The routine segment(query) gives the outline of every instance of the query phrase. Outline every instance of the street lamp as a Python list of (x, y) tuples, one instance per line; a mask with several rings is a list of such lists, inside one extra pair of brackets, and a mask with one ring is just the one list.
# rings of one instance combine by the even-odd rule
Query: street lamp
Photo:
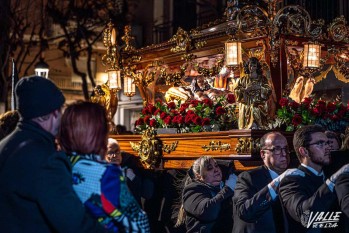
[(41, 57), (39, 62), (37, 64), (36, 62), (35, 69), (35, 75), (40, 76), (46, 78), (48, 78), (49, 69), (49, 65), (45, 62), (43, 58)]

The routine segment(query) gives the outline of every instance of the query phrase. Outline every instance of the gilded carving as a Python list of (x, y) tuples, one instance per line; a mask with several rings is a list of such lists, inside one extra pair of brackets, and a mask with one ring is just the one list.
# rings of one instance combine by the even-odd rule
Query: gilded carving
[(176, 44), (175, 47), (171, 48), (171, 52), (184, 52), (188, 51), (192, 49), (191, 43), (191, 39), (189, 35), (186, 31), (179, 27), (176, 34), (168, 41), (173, 42), (177, 43)]
[(144, 166), (148, 168), (152, 168), (156, 166), (159, 161), (161, 154), (161, 149), (160, 151), (161, 146), (160, 141), (156, 138), (156, 134), (154, 129), (150, 128), (146, 130), (145, 130), (142, 136), (142, 141), (137, 143), (131, 142), (130, 143), (132, 149), (137, 152), (139, 156), (141, 161), (144, 165)]
[(171, 153), (171, 152), (176, 150), (178, 143), (178, 141), (176, 141), (170, 144), (165, 144), (164, 142), (162, 149), (162, 151), (167, 153)]
[(344, 42), (348, 43), (349, 41), (349, 27), (346, 25), (346, 21), (343, 15), (342, 16), (337, 18), (332, 22), (328, 28), (329, 35), (334, 41), (339, 42)]
[(249, 138), (238, 138), (238, 142), (235, 149), (238, 154), (252, 154), (257, 153), (260, 149), (260, 142), (259, 144), (260, 139), (259, 138), (255, 139)]
[(219, 150), (220, 152), (230, 150), (231, 146), (229, 143), (223, 143), (220, 141), (212, 141), (207, 145), (203, 145), (202, 148), (206, 151), (217, 151)]

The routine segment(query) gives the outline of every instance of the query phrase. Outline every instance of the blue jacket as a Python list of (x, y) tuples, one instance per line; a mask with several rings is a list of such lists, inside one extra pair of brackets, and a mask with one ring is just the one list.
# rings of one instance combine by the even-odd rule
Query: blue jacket
[(114, 232), (127, 232), (149, 233), (150, 231), (147, 215), (140, 207), (137, 202), (129, 191), (127, 187), (125, 178), (120, 167), (112, 164), (109, 164), (101, 159), (101, 156), (92, 154), (84, 155), (73, 153), (70, 157), (73, 168), (73, 187), (80, 199), (91, 214), (96, 219), (106, 228)]

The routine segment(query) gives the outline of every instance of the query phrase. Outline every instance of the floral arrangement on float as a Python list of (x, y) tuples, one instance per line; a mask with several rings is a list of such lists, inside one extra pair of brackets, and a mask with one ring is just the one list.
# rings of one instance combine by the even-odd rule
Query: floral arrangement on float
[(280, 99), (279, 103), (280, 107), (277, 111), (276, 121), (276, 125), (282, 128), (286, 126), (285, 131), (292, 131), (305, 125), (316, 124), (323, 126), (325, 129), (341, 133), (344, 133), (346, 128), (349, 124), (349, 108), (345, 106), (339, 101), (326, 101), (319, 99), (314, 99), (309, 97), (304, 99), (301, 103), (299, 103), (289, 98), (284, 97)]
[(139, 118), (135, 123), (136, 132), (140, 133), (149, 128), (176, 128), (178, 133), (200, 132), (223, 131), (233, 129), (237, 129), (237, 117), (235, 96), (232, 94), (228, 94), (225, 96), (218, 97), (214, 102), (210, 99), (196, 100), (188, 100), (182, 103), (181, 101), (175, 102), (164, 102), (161, 100), (156, 100), (154, 104), (149, 104), (143, 108)]

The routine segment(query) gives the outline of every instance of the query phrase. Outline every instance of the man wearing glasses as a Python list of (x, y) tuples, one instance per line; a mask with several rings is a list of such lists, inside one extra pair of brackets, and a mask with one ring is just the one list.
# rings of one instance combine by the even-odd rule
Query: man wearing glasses
[[(349, 165), (345, 165), (335, 173), (328, 179), (324, 178), (323, 167), (330, 164), (330, 152), (331, 148), (327, 137), (322, 127), (315, 125), (311, 125), (302, 127), (295, 132), (293, 140), (294, 149), (301, 164), (298, 169), (304, 172), (305, 176), (289, 176), (282, 180), (279, 189), (280, 199), (285, 210), (288, 224), (288, 232), (321, 232), (330, 226), (328, 223), (329, 216), (332, 212), (332, 220), (337, 220), (331, 223), (332, 227), (335, 222), (338, 226), (333, 228), (333, 232), (339, 232), (341, 225), (336, 221), (340, 218), (340, 214), (335, 214), (340, 210), (337, 208), (333, 209), (336, 199), (336, 195), (334, 192), (334, 186), (339, 175), (349, 172)], [(323, 216), (327, 214), (327, 218)], [(321, 217), (321, 212), (323, 213)]]
[(279, 232), (284, 232), (284, 224), (282, 210), (277, 192), (278, 185), (283, 178), (290, 175), (295, 175), (304, 176), (303, 172), (297, 169), (292, 169), (286, 170), (290, 162), (289, 153), (289, 149), (286, 138), (280, 132), (269, 132), (262, 137), (260, 141), (260, 154), (263, 161), (264, 165), (252, 170), (243, 172), (239, 175), (234, 192), (233, 202), (234, 204), (234, 220), (233, 233), (248, 232), (266, 232), (270, 233)]

